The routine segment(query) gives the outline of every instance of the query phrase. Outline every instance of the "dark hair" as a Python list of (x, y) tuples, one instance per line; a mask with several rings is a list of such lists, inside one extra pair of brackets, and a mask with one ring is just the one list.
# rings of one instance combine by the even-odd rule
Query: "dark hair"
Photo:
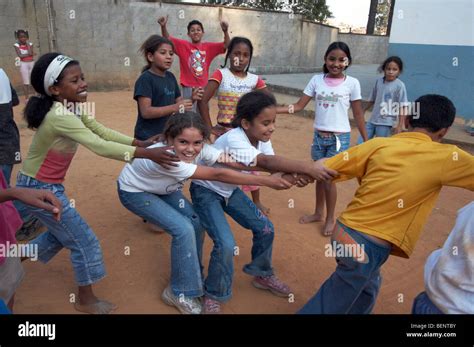
[(383, 73), (387, 65), (391, 62), (393, 62), (397, 64), (401, 74), (403, 70), (403, 63), (400, 57), (396, 56), (390, 56), (379, 66), (378, 71), (379, 73)]
[(424, 95), (414, 101), (418, 105), (419, 115), (409, 115), (409, 123), (411, 127), (424, 128), (432, 132), (436, 132), (444, 128), (448, 128), (453, 124), (456, 113), (456, 109), (453, 103), (447, 97), (434, 94), (430, 94)]
[(187, 26), (187, 31), (189, 34), (191, 26), (194, 25), (199, 25), (204, 33), (204, 29), (203, 26), (201, 22), (197, 20), (193, 20), (189, 22)]
[[(47, 53), (41, 56), (35, 63), (31, 73), (31, 83), (35, 91), (41, 96), (34, 96), (29, 99), (24, 111), (24, 118), (27, 122), (28, 128), (35, 129), (40, 126), (44, 118), (51, 108), (53, 104), (54, 98), (46, 94), (44, 87), (44, 79), (46, 71), (51, 62), (62, 53), (55, 52)], [(61, 81), (64, 76), (64, 73), (67, 68), (74, 65), (79, 65), (78, 61), (72, 59), (65, 67), (54, 83), (55, 86)]]
[(254, 120), (265, 108), (269, 107), (276, 106), (276, 101), (274, 96), (266, 92), (256, 90), (248, 93), (242, 96), (239, 100), (237, 106), (236, 115), (232, 122), (232, 127), (234, 128), (241, 127), (241, 123), (243, 119), (244, 119), (250, 122)]
[(195, 128), (199, 130), (206, 141), (209, 140), (211, 131), (205, 123), (200, 115), (191, 111), (187, 111), (183, 113), (177, 113), (171, 116), (166, 123), (163, 133), (165, 139), (168, 139), (169, 137), (174, 138), (178, 136), (182, 133), (184, 129), (189, 128)]
[(141, 46), (139, 50), (144, 56), (147, 65), (143, 67), (142, 72), (143, 72), (150, 68), (151, 64), (148, 59), (147, 55), (149, 53), (153, 54), (159, 49), (161, 45), (165, 44), (169, 44), (172, 48), (174, 51), (174, 46), (172, 42), (168, 39), (164, 37), (157, 35), (152, 35), (146, 39)]
[(237, 37), (232, 38), (227, 49), (227, 53), (225, 57), (225, 61), (223, 65), (221, 65), (222, 68), (226, 67), (227, 63), (227, 61), (232, 51), (237, 44), (243, 43), (247, 45), (249, 45), (248, 46), (250, 50), (250, 57), (249, 62), (245, 71), (247, 72), (249, 69), (251, 62), (253, 54), (253, 46), (251, 42), (248, 38), (235, 36)]
[[(325, 61), (327, 57), (331, 51), (338, 49), (342, 50), (346, 55), (349, 61), (348, 65), (344, 68), (345, 71), (352, 62), (352, 59), (349, 47), (346, 43), (340, 41), (336, 41), (336, 42), (331, 43), (328, 47), (326, 52), (324, 56)], [(328, 73), (329, 71), (327, 68), (325, 63), (324, 62), (323, 69), (324, 73)]]
[(20, 34), (25, 34), (28, 38), (29, 36), (29, 35), (27, 31), (23, 29), (18, 29), (16, 33), (16, 35), (18, 38)]

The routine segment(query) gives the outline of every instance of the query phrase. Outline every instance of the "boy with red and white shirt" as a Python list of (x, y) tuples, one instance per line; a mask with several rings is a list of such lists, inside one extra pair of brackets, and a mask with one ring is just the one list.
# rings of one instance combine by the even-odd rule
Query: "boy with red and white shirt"
[[(193, 20), (187, 24), (187, 34), (191, 40), (191, 42), (174, 37), (169, 34), (166, 26), (169, 16), (157, 18), (161, 27), (162, 35), (172, 41), (174, 45), (174, 52), (178, 55), (180, 62), (180, 82), (182, 89), (182, 96), (185, 98), (191, 98), (193, 88), (198, 88), (202, 92), (208, 81), (209, 68), (214, 58), (219, 55), (225, 53), (230, 40), (228, 32), (228, 23), (224, 21), (219, 22), (224, 33), (224, 42), (202, 42), (204, 31), (202, 23), (197, 20)], [(197, 112), (196, 102), (193, 106), (193, 111)]]

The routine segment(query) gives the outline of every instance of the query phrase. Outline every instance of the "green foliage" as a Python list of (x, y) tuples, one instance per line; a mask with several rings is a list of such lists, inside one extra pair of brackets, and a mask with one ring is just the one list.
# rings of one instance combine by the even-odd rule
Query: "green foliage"
[(312, 21), (323, 22), (332, 15), (326, 3), (326, 0), (290, 0), (286, 2), (281, 0), (250, 0), (246, 1), (242, 0), (201, 0), (201, 3), (210, 4), (218, 4), (232, 6), (252, 8), (265, 10), (284, 11), (302, 15), (304, 19)]

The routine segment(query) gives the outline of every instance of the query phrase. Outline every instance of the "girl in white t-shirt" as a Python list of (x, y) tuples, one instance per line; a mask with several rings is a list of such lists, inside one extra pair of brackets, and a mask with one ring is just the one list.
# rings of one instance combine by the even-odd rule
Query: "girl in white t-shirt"
[[(333, 42), (328, 48), (324, 57), (324, 74), (317, 74), (310, 80), (298, 102), (292, 105), (277, 107), (277, 113), (292, 113), (302, 111), (313, 97), (315, 104), (314, 136), (311, 151), (312, 159), (316, 161), (322, 158), (331, 157), (348, 149), (350, 144), (350, 135), (351, 129), (347, 110), (352, 107), (353, 115), (362, 138), (366, 141), (367, 136), (361, 102), (360, 84), (358, 80), (344, 73), (352, 61), (349, 47), (343, 42)], [(325, 237), (331, 235), (335, 225), (335, 208), (337, 196), (336, 184), (329, 182), (317, 182), (316, 187), (316, 206), (314, 214), (302, 216), (299, 221), (303, 224), (322, 221), (325, 203), (327, 213), (322, 233)]]
[[(214, 244), (207, 275), (204, 285), (204, 296), (203, 308), (206, 313), (220, 313), (221, 305), (232, 297), (233, 267), (233, 258), (235, 250), (235, 242), (232, 231), (225, 215), (226, 213), (244, 228), (252, 231), (252, 241), (251, 260), (243, 269), (245, 273), (254, 277), (252, 283), (257, 288), (271, 291), (275, 295), (287, 298), (291, 292), (289, 287), (275, 275), (272, 265), (272, 250), (274, 235), (273, 224), (237, 185), (214, 182), (207, 180), (194, 180), (190, 189), (192, 199), (195, 209)], [(257, 167), (263, 171), (296, 173), (294, 175), (288, 174), (282, 177), (301, 187), (315, 179), (326, 179), (337, 173), (325, 171), (319, 162), (305, 162), (287, 159), (274, 154), (270, 139), (275, 129), (276, 109), (276, 100), (271, 94), (258, 91), (252, 91), (242, 96), (238, 102), (236, 118), (232, 121), (233, 129), (218, 138), (214, 144), (216, 148), (227, 152), (234, 160), (247, 166), (247, 170), (251, 167)], [(299, 183), (299, 173), (303, 182)]]
[[(171, 253), (171, 284), (163, 291), (162, 298), (167, 304), (176, 306), (182, 313), (201, 313), (201, 305), (198, 297), (203, 296), (203, 288), (200, 263), (200, 254), (204, 237), (204, 231), (191, 203), (185, 198), (181, 191), (184, 184), (190, 178), (225, 182), (233, 184), (250, 184), (263, 185), (276, 189), (285, 189), (291, 186), (281, 175), (261, 176), (250, 175), (229, 169), (206, 167), (220, 161), (233, 168), (242, 169), (243, 165), (230, 161), (228, 156), (204, 142), (209, 139), (210, 131), (198, 114), (191, 112), (173, 115), (166, 124), (163, 135), (167, 143), (157, 143), (150, 147), (173, 146), (175, 153), (181, 161), (175, 166), (166, 169), (152, 161), (147, 159), (135, 159), (124, 167), (118, 179), (118, 194), (123, 205), (133, 213), (150, 222), (161, 227), (172, 236)], [(197, 166), (198, 162), (208, 166)]]
[[(232, 129), (232, 122), (236, 114), (236, 108), (240, 97), (245, 94), (254, 90), (266, 90), (265, 82), (257, 75), (248, 72), (253, 54), (253, 46), (250, 40), (244, 37), (235, 37), (230, 41), (224, 64), (221, 69), (216, 70), (210, 78), (203, 95), (202, 100), (198, 102), (200, 113), (208, 126), (212, 128), (212, 141), (226, 132)], [(243, 192), (251, 192), (252, 200), (265, 215), (271, 210), (261, 203), (260, 198), (260, 191), (258, 186), (246, 186), (242, 186)], [(210, 117), (209, 106), (209, 100), (217, 94), (218, 109), (217, 120), (217, 125), (213, 127)], [(230, 63), (228, 68), (226, 67), (228, 59)], [(254, 174), (259, 174), (255, 170)]]

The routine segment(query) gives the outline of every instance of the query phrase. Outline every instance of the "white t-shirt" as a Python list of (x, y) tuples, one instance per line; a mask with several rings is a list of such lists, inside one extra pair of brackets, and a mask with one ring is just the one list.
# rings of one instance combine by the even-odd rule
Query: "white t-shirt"
[(2, 68), (0, 68), (0, 104), (7, 104), (11, 102), (12, 100), (12, 95), (10, 83), (8, 77)]
[(435, 251), (429, 256), (425, 265), (424, 276), (426, 292), (433, 303), (443, 312), (447, 314), (474, 314), (474, 201), (458, 210), (458, 213), (455, 226), (441, 249)]
[[(248, 166), (252, 165), (259, 154), (274, 155), (271, 141), (265, 142), (259, 141), (257, 148), (253, 146), (242, 128), (238, 127), (231, 130), (219, 137), (213, 145), (216, 149), (220, 150), (229, 155), (236, 161)], [(205, 187), (213, 191), (226, 198), (229, 198), (238, 186), (231, 184), (213, 181), (193, 180), (194, 183)], [(216, 163), (212, 167), (225, 167), (224, 165)], [(211, 166), (211, 165), (204, 164), (204, 165)]]
[(324, 80), (324, 74), (316, 74), (310, 81), (304, 90), (304, 94), (315, 98), (315, 115), (314, 128), (321, 131), (338, 132), (351, 132), (348, 114), (348, 110), (352, 101), (361, 99), (361, 90), (359, 81), (351, 76), (346, 76), (345, 81), (336, 86), (328, 86)]
[[(186, 182), (195, 172), (197, 168), (196, 164), (198, 161), (207, 166), (213, 165), (218, 159), (222, 152), (207, 144), (204, 144), (203, 149), (191, 164), (182, 161), (177, 162), (178, 166), (166, 169), (151, 160), (142, 158), (138, 158), (125, 165), (118, 179), (120, 189), (129, 192), (147, 192), (160, 195), (166, 195), (181, 190)], [(163, 147), (166, 144), (158, 143), (147, 148)]]

